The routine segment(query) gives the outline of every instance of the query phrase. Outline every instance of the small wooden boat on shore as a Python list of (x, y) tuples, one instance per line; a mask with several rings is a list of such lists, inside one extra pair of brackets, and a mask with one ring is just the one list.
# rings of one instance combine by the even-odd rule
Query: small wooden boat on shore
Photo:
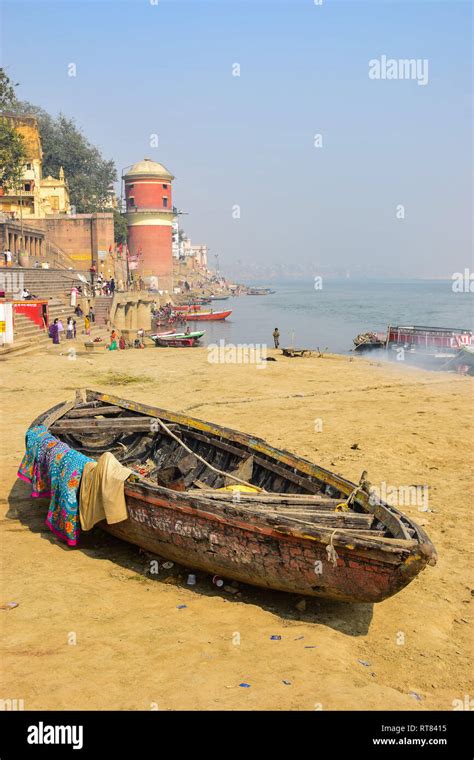
[(191, 321), (218, 321), (225, 320), (232, 313), (232, 309), (227, 311), (205, 312), (188, 312), (184, 314), (186, 320)]
[(379, 333), (369, 331), (369, 332), (359, 334), (353, 339), (354, 347), (354, 351), (358, 351), (361, 353), (385, 348), (386, 344), (386, 335)]
[[(44, 424), (51, 433), (75, 449), (95, 459), (109, 450), (125, 465), (141, 473), (137, 482), (125, 482), (128, 519), (120, 523), (100, 525), (112, 534), (184, 566), (266, 588), (351, 602), (380, 602), (406, 586), (427, 565), (436, 563), (436, 552), (425, 531), (410, 518), (368, 493), (368, 484), (364, 476), (358, 486), (333, 473), (287, 451), (276, 449), (259, 438), (177, 413), (89, 390), (70, 402), (62, 403), (39, 416), (32, 425)], [(229, 483), (244, 490), (228, 491)]]
[(157, 347), (194, 347), (197, 343), (196, 339), (185, 335), (176, 337), (170, 336), (161, 337), (157, 336), (153, 338), (154, 342)]
[(184, 332), (173, 332), (173, 331), (161, 333), (153, 334), (149, 336), (151, 339), (160, 338), (178, 338), (185, 337), (192, 338), (198, 340), (205, 335), (205, 330), (200, 330), (198, 331), (192, 331), (188, 333)]
[(154, 341), (156, 346), (161, 347), (169, 346), (178, 347), (188, 347), (196, 345), (206, 332), (204, 331), (195, 331), (187, 333), (182, 332), (180, 333), (173, 333), (173, 332), (151, 335), (150, 338)]

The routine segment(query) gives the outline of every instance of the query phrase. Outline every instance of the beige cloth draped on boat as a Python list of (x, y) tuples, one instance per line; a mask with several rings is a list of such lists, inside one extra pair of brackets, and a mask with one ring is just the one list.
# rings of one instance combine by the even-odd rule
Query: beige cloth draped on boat
[(85, 531), (92, 529), (96, 523), (105, 519), (109, 525), (127, 519), (127, 512), (124, 493), (124, 482), (133, 472), (129, 468), (125, 467), (110, 452), (106, 452), (95, 462), (87, 462), (83, 471), (79, 496), (79, 507), (81, 528)]

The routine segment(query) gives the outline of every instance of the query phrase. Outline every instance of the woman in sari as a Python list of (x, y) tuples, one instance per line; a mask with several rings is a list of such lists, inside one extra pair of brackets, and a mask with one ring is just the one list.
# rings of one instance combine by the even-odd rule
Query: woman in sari
[(110, 344), (106, 347), (110, 350), (118, 350), (117, 339), (117, 334), (115, 330), (112, 330), (110, 337)]
[(58, 318), (56, 318), (53, 323), (49, 326), (49, 335), (51, 339), (52, 337), (53, 343), (54, 344), (59, 344), (60, 342), (59, 337), (58, 322)]
[(89, 316), (86, 315), (84, 319), (84, 331), (86, 335), (90, 335), (90, 324), (91, 324)]

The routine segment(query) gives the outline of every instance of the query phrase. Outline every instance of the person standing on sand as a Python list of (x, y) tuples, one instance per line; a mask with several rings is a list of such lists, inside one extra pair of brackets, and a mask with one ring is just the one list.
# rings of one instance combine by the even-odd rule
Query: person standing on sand
[(274, 345), (275, 349), (278, 349), (279, 347), (280, 332), (279, 331), (277, 327), (276, 326), (273, 332)]
[(49, 337), (53, 340), (53, 344), (57, 344), (56, 345), (60, 343), (59, 337), (58, 326), (58, 318), (55, 318), (53, 324), (50, 325), (49, 330)]
[(69, 339), (73, 339), (74, 331), (74, 322), (72, 317), (69, 317), (67, 321), (66, 332), (66, 338)]
[(107, 346), (108, 350), (118, 350), (117, 339), (117, 334), (115, 330), (112, 330), (110, 336), (110, 344)]
[(59, 318), (57, 322), (58, 332), (59, 342), (61, 339), (61, 333), (64, 332), (64, 327), (61, 319)]

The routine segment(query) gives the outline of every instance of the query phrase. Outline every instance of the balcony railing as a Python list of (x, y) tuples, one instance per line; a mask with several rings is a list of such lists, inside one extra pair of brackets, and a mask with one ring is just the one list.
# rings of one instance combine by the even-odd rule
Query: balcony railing
[(135, 206), (126, 208), (126, 213), (150, 213), (163, 212), (175, 215), (177, 211), (173, 208), (155, 207), (138, 207)]
[(20, 191), (12, 190), (8, 190), (8, 191), (3, 193), (0, 197), (17, 198), (28, 197), (32, 197), (35, 195), (35, 191), (28, 191), (24, 190)]

